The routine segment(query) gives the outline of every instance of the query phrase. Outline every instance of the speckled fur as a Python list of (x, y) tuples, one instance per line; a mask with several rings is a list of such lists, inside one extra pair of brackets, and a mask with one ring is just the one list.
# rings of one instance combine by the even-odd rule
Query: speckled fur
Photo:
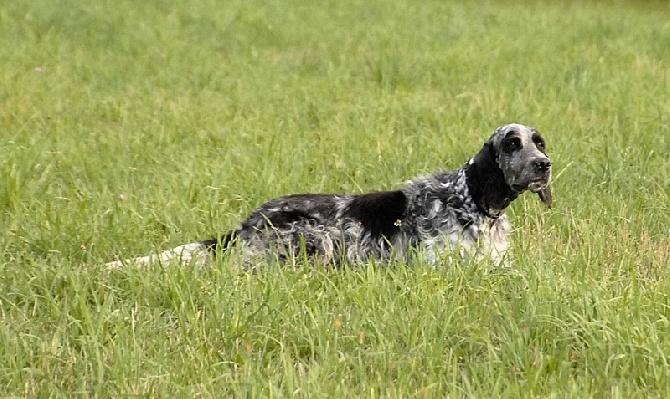
[(491, 259), (496, 266), (507, 262), (508, 238), (511, 228), (505, 209), (518, 195), (527, 190), (537, 193), (546, 205), (551, 206), (551, 164), (545, 153), (544, 141), (535, 129), (519, 124), (511, 124), (499, 127), (478, 153), (459, 169), (452, 172), (444, 171), (410, 180), (399, 190), (358, 195), (336, 194), (304, 194), (287, 196), (271, 200), (257, 209), (233, 231), (219, 238), (185, 245), (157, 254), (129, 260), (110, 262), (108, 266), (117, 267), (126, 263), (141, 264), (176, 261), (183, 264), (204, 265), (215, 255), (237, 247), (249, 268), (270, 262), (293, 263), (302, 260), (320, 264), (355, 265), (373, 259), (384, 262), (395, 256), (401, 260), (420, 255), (433, 264), (471, 256), (477, 259)]

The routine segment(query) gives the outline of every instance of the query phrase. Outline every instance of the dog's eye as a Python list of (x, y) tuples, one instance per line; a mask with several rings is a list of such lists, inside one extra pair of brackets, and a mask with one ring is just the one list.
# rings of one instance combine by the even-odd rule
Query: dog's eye
[(542, 138), (541, 138), (538, 136), (534, 136), (532, 140), (534, 140), (533, 141), (539, 149), (544, 150), (545, 148), (545, 143)]
[(504, 152), (510, 153), (521, 148), (521, 142), (520, 138), (517, 137), (513, 137), (508, 139), (504, 142), (503, 149)]

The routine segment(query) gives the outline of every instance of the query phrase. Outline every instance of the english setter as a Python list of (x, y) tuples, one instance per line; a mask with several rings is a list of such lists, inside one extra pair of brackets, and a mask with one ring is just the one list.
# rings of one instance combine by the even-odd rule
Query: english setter
[(258, 208), (234, 230), (218, 238), (179, 246), (161, 253), (123, 261), (109, 262), (107, 266), (118, 267), (124, 264), (173, 263), (203, 266), (216, 255), (238, 246), (247, 269), (271, 261), (290, 262), (301, 259), (320, 264), (359, 264), (370, 260), (387, 261), (394, 256), (403, 258), (420, 253), (432, 264), (445, 257), (461, 257), (472, 256), (476, 259), (489, 258), (497, 265), (504, 261), (511, 227), (505, 209), (526, 189), (536, 194), (550, 208), (552, 200), (550, 186), (551, 162), (546, 153), (545, 142), (536, 129), (519, 124), (508, 124), (498, 128), (475, 156), (454, 172), (444, 171), (410, 180), (402, 189), (357, 195), (341, 194), (303, 194), (286, 196), (271, 200)]

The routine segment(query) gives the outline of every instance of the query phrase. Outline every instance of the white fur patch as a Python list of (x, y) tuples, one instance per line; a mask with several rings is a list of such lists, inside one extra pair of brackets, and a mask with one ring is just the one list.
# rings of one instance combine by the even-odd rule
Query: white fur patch
[(157, 254), (152, 254), (145, 256), (123, 260), (119, 260), (107, 263), (106, 266), (110, 268), (117, 268), (126, 265), (141, 266), (154, 264), (187, 266), (191, 265), (197, 268), (204, 266), (208, 263), (210, 255), (204, 246), (199, 243), (190, 243), (167, 250)]

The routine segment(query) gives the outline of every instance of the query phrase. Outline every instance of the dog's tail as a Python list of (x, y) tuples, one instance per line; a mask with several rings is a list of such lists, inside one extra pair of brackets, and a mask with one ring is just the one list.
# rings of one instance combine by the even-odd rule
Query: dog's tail
[(140, 257), (123, 260), (118, 260), (106, 263), (106, 267), (117, 268), (129, 264), (140, 266), (155, 263), (162, 263), (175, 262), (184, 265), (192, 264), (198, 267), (203, 266), (211, 259), (215, 257), (217, 252), (225, 252), (235, 243), (237, 235), (237, 231), (232, 231), (218, 238), (182, 245), (175, 248), (158, 253), (153, 253), (149, 255)]
[(218, 250), (225, 252), (236, 243), (237, 233), (236, 231), (231, 231), (217, 238), (205, 240), (198, 242), (213, 256), (217, 255)]

